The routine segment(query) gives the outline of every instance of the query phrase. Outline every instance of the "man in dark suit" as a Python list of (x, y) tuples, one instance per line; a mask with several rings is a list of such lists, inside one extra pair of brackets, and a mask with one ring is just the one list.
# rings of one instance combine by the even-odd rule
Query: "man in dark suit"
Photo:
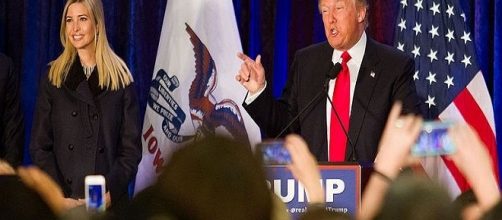
[[(260, 56), (253, 60), (242, 53), (238, 56), (244, 61), (236, 78), (249, 92), (243, 105), (255, 121), (268, 136), (273, 137), (280, 134), (282, 129), (324, 89), (324, 81), (329, 92), (323, 94), (320, 99), (315, 100), (311, 108), (301, 114), (299, 118), (289, 129), (289, 133), (298, 133), (308, 142), (311, 151), (319, 161), (348, 161), (373, 162), (376, 156), (378, 143), (391, 107), (395, 101), (403, 101), (403, 111), (417, 113), (419, 104), (413, 80), (414, 64), (412, 59), (393, 48), (374, 41), (366, 36), (367, 17), (368, 4), (366, 0), (319, 0), (319, 9), (322, 15), (327, 41), (304, 48), (296, 53), (281, 100), (274, 100), (270, 87), (266, 85), (265, 75)], [(327, 74), (333, 71), (332, 66), (336, 63), (341, 63), (341, 71), (337, 78), (326, 82)], [(336, 111), (334, 111), (326, 95), (333, 101)], [(347, 140), (344, 129), (350, 138)], [(335, 118), (337, 112), (340, 119)]]
[(12, 60), (3, 54), (0, 54), (0, 117), (1, 121), (0, 128), (0, 158), (8, 162), (11, 166), (16, 167), (22, 162), (23, 154), (24, 134), (23, 115), (20, 103), (20, 78), (18, 74), (14, 69), (14, 66)]

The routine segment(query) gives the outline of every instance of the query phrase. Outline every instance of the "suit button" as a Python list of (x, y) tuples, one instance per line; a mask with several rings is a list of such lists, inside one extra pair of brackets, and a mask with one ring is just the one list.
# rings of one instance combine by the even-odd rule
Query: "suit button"
[(78, 114), (78, 112), (74, 111), (70, 114), (74, 117), (76, 117)]
[(69, 144), (68, 147), (68, 148), (71, 152), (74, 148), (74, 145), (73, 144)]
[(91, 117), (93, 117), (93, 120), (98, 120), (99, 116), (98, 118), (98, 114), (95, 114)]
[(104, 153), (104, 147), (99, 147), (98, 149), (99, 153)]
[(72, 184), (72, 179), (71, 178), (67, 178), (66, 180), (67, 184)]

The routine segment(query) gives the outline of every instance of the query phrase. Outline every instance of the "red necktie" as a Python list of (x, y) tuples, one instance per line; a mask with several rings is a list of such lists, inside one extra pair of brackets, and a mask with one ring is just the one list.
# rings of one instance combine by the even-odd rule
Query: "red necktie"
[[(336, 80), (335, 86), (332, 98), (334, 106), (339, 115), (344, 128), (348, 131), (349, 127), (349, 117), (350, 95), (350, 75), (347, 63), (352, 57), (346, 51), (341, 54), (342, 60), (342, 69)], [(329, 160), (329, 162), (340, 162), (345, 160), (345, 155), (347, 139), (342, 127), (339, 122), (333, 109), (331, 110), (330, 128)]]

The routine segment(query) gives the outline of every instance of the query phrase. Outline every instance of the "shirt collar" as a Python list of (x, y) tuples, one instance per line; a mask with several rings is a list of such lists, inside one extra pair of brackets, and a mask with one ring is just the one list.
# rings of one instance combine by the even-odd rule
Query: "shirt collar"
[[(347, 51), (350, 55), (352, 59), (348, 62), (354, 62), (359, 64), (362, 63), (363, 58), (367, 42), (367, 37), (365, 32), (364, 31), (358, 42), (351, 48)], [(341, 54), (345, 51), (342, 51), (334, 49), (332, 57), (332, 61), (335, 65), (337, 62), (341, 63)]]

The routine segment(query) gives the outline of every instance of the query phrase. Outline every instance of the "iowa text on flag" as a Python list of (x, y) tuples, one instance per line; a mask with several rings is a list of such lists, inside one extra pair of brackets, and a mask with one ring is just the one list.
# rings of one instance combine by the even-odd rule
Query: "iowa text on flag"
[(143, 148), (143, 156), (138, 168), (135, 187), (135, 194), (153, 183), (174, 150), (180, 147), (185, 143), (196, 140), (202, 137), (216, 134), (229, 136), (241, 140), (246, 140), (252, 145), (260, 141), (259, 129), (246, 112), (241, 110), (240, 104), (244, 98), (246, 91), (233, 79), (240, 66), (240, 62), (235, 55), (242, 50), (231, 0), (214, 1), (206, 0), (170, 0), (167, 4), (157, 56), (144, 119), (142, 140)]
[[(467, 123), (475, 129), (487, 148), (492, 157), (495, 175), (498, 175), (494, 117), (491, 100), (481, 71), (476, 61), (476, 53), (472, 36), (458, 0), (400, 0), (400, 10), (397, 23), (395, 44), (397, 48), (415, 58), (416, 70), (414, 75), (417, 91), (423, 102), (427, 119), (434, 119), (449, 120)], [(457, 195), (469, 188), (466, 181), (452, 162), (443, 157), (425, 159), (422, 164), (428, 174), (446, 184), (452, 195)]]

